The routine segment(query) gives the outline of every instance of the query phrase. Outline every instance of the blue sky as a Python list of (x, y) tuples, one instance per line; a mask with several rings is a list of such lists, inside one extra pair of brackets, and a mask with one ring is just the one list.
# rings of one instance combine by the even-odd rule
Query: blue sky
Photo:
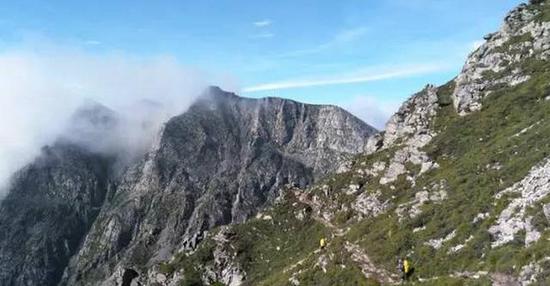
[(138, 57), (169, 56), (182, 64), (206, 71), (232, 81), (242, 94), (249, 97), (280, 96), (310, 103), (336, 104), (347, 108), (368, 122), (380, 127), (401, 102), (428, 83), (441, 84), (453, 78), (459, 71), (466, 57), (486, 34), (498, 29), (506, 12), (523, 1), (513, 0), (353, 0), (346, 1), (318, 0), (240, 1), (236, 0), (170, 1), (6, 1), (0, 5), (0, 50), (11, 50), (41, 42), (48, 42), (56, 46), (72, 47), (93, 54), (123, 53)]

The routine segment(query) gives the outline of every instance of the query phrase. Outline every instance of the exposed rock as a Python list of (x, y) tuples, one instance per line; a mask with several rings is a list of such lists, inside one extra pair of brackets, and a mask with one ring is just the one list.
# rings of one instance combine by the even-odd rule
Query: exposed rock
[(365, 152), (366, 154), (370, 154), (374, 153), (382, 148), (384, 144), (384, 136), (381, 132), (369, 137), (369, 138), (365, 147)]
[[(0, 285), (57, 285), (70, 258), (75, 254), (97, 215), (110, 189), (109, 182), (113, 173), (112, 165), (114, 160), (62, 139), (52, 146), (44, 147), (38, 158), (17, 173), (12, 179), (9, 194), (0, 204)], [(97, 112), (106, 111), (97, 106)], [(111, 122), (105, 116), (105, 122)]]
[[(377, 131), (341, 109), (331, 106), (308, 105), (276, 98), (258, 99), (247, 99), (212, 88), (185, 113), (170, 120), (164, 127), (154, 146), (145, 159), (128, 170), (118, 185), (115, 198), (105, 206), (86, 239), (82, 248), (67, 270), (67, 278), (63, 283), (74, 285), (95, 283), (89, 279), (101, 280), (112, 274), (114, 270), (127, 265), (140, 265), (149, 267), (169, 258), (178, 250), (192, 250), (203, 238), (203, 232), (215, 226), (244, 221), (266, 206), (272, 204), (279, 194), (279, 190), (287, 184), (305, 187), (326, 174), (335, 170), (355, 154), (363, 152), (369, 136)], [(106, 266), (98, 269), (97, 264)], [(132, 258), (139, 255), (139, 261)]]
[(469, 242), (475, 237), (473, 236), (469, 236), (464, 242), (464, 243), (454, 246), (450, 248), (448, 253), (450, 254), (455, 253), (463, 249), (466, 245)]
[[(498, 32), (486, 37), (486, 41), (483, 45), (470, 55), (462, 71), (455, 81), (456, 87), (452, 96), (455, 107), (461, 116), (471, 112), (481, 110), (481, 100), (488, 94), (493, 87), (501, 85), (515, 86), (530, 79), (530, 75), (524, 73), (519, 69), (514, 69), (507, 73), (505, 72), (507, 68), (522, 61), (527, 57), (536, 56), (540, 59), (546, 59), (550, 51), (550, 22), (538, 22), (534, 20), (536, 13), (533, 9), (527, 9), (525, 5), (521, 5), (507, 16), (504, 24)], [(496, 78), (486, 77), (487, 74), (500, 75)]]
[(431, 191), (425, 190), (415, 193), (415, 199), (409, 202), (399, 205), (395, 211), (401, 221), (404, 217), (414, 218), (421, 214), (422, 211), (421, 208), (424, 204), (431, 202), (437, 203), (442, 201), (447, 198), (447, 192), (445, 189), (445, 182), (433, 184)]
[(430, 123), (435, 115), (439, 106), (438, 104), (437, 89), (433, 86), (429, 85), (421, 92), (415, 95), (405, 102), (396, 114), (392, 116), (386, 125), (383, 144), (384, 148), (389, 148), (397, 144), (401, 143), (402, 147), (395, 152), (384, 175), (380, 180), (380, 184), (384, 185), (395, 181), (399, 176), (407, 173), (406, 163), (409, 163), (420, 166), (419, 175), (439, 166), (431, 160), (421, 149), (428, 144), (435, 135), (430, 127)]
[(472, 223), (475, 224), (483, 220), (484, 220), (490, 216), (490, 214), (488, 213), (479, 213), (479, 215), (478, 213), (474, 219), (473, 219)]
[(527, 206), (528, 207), (550, 195), (550, 159), (546, 159), (543, 163), (533, 167), (527, 176), (519, 182), (507, 189), (497, 194), (496, 198), (499, 199), (506, 194), (518, 194), (519, 197), (512, 199), (506, 208), (502, 211), (494, 225), (489, 228), (489, 231), (494, 237), (493, 247), (501, 246), (511, 241), (522, 231), (526, 232), (525, 242), (527, 246), (540, 238), (540, 234), (531, 224), (532, 217), (526, 215)]
[(319, 267), (325, 273), (327, 272), (327, 268), (329, 263), (329, 259), (327, 255), (326, 254), (322, 254), (317, 260), (315, 267)]
[(453, 231), (446, 236), (442, 238), (436, 239), (432, 239), (426, 242), (425, 243), (425, 244), (434, 248), (434, 249), (438, 249), (442, 247), (444, 243), (449, 241), (455, 237), (456, 235), (456, 230)]
[(545, 262), (550, 261), (550, 257), (546, 257), (538, 261), (529, 263), (529, 264), (522, 267), (519, 276), (519, 281), (520, 285), (524, 286), (531, 285), (534, 283), (538, 282), (538, 278), (545, 278), (543, 277), (539, 277), (540, 275), (543, 271), (541, 264)]
[(214, 236), (214, 240), (216, 243), (216, 247), (213, 253), (214, 257), (215, 266), (206, 273), (214, 273), (213, 277), (207, 277), (209, 282), (219, 281), (229, 286), (237, 286), (241, 285), (246, 276), (246, 275), (239, 265), (235, 261), (235, 257), (236, 253), (232, 253), (228, 251), (229, 244), (231, 236), (234, 235), (228, 227), (224, 227)]
[(351, 259), (357, 263), (364, 275), (368, 278), (372, 278), (385, 284), (395, 284), (398, 279), (395, 274), (390, 273), (384, 269), (375, 265), (371, 260), (369, 256), (365, 253), (363, 249), (357, 245), (347, 241), (344, 247), (351, 256)]
[(493, 273), (489, 276), (491, 277), (492, 286), (520, 286), (519, 282), (518, 282), (517, 278), (511, 275), (500, 273)]
[(345, 193), (348, 195), (352, 195), (357, 193), (360, 190), (361, 186), (356, 184), (352, 184), (348, 186), (348, 188)]
[(436, 114), (438, 106), (437, 88), (432, 85), (427, 85), (424, 90), (414, 95), (401, 106), (397, 113), (392, 116), (386, 125), (383, 142), (383, 148), (389, 148), (399, 141), (404, 141), (408, 139), (408, 145), (414, 146), (419, 148), (423, 146), (429, 141), (429, 137), (432, 132), (429, 125), (433, 117)]
[(387, 201), (382, 202), (379, 198), (381, 195), (380, 191), (374, 193), (369, 193), (365, 192), (359, 195), (355, 201), (352, 206), (353, 209), (361, 214), (365, 217), (375, 217), (385, 212), (389, 206), (389, 202)]

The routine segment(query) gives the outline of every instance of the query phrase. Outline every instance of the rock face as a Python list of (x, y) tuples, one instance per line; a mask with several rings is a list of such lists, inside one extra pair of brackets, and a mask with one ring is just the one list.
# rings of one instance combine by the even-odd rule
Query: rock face
[[(383, 185), (394, 182), (400, 175), (408, 173), (405, 165), (409, 163), (420, 166), (420, 174), (437, 167), (437, 164), (431, 161), (421, 149), (428, 144), (435, 135), (435, 133), (431, 127), (434, 118), (440, 106), (436, 87), (432, 85), (428, 85), (420, 92), (414, 95), (403, 104), (396, 114), (392, 116), (386, 125), (384, 136), (372, 137), (367, 145), (371, 148), (366, 150), (373, 152), (372, 146), (379, 146), (379, 149), (386, 149), (394, 147), (399, 147), (390, 161), (389, 165), (380, 181)], [(378, 139), (378, 143), (372, 142)]]
[[(79, 110), (74, 116), (67, 133), (53, 147), (45, 147), (41, 156), (15, 176), (9, 194), (0, 207), (0, 285), (58, 285), (91, 285), (96, 284), (117, 285), (145, 279), (147, 272), (144, 268), (151, 262), (169, 258), (179, 249), (192, 249), (201, 239), (203, 232), (215, 226), (243, 221), (274, 200), (280, 187), (286, 184), (305, 186), (340, 167), (345, 161), (364, 150), (367, 140), (376, 130), (338, 107), (308, 105), (276, 98), (246, 99), (211, 87), (187, 112), (167, 122), (143, 160), (131, 165), (122, 173), (113, 168), (121, 169), (120, 162), (128, 163), (128, 154), (121, 154), (116, 134), (121, 128), (120, 120), (114, 112), (98, 104), (91, 104)], [(217, 273), (223, 281), (236, 281), (238, 273)]]
[(276, 98), (258, 99), (245, 99), (212, 87), (185, 113), (167, 122), (145, 158), (132, 166), (113, 185), (113, 196), (105, 203), (76, 256), (72, 258), (61, 283), (65, 285), (117, 285), (123, 281), (140, 281), (147, 276), (146, 266), (168, 259), (178, 250), (192, 250), (201, 239), (204, 231), (216, 226), (244, 221), (277, 198), (279, 188), (287, 184), (305, 186), (337, 168), (348, 159), (364, 150), (368, 137), (377, 131), (338, 107), (308, 105)]
[(215, 264), (209, 272), (210, 276), (208, 280), (211, 281), (221, 281), (224, 285), (233, 286), (241, 285), (245, 277), (244, 273), (234, 261), (236, 254), (231, 252), (230, 243), (229, 244), (230, 239), (234, 234), (227, 228), (222, 227), (221, 231), (213, 238), (216, 243), (216, 247), (213, 253)]
[(392, 146), (400, 140), (404, 142), (405, 140), (432, 133), (430, 126), (431, 121), (437, 112), (439, 105), (438, 106), (437, 88), (432, 85), (427, 85), (424, 90), (414, 95), (405, 102), (395, 114), (391, 117), (386, 125), (383, 141), (383, 146), (388, 147)]
[[(486, 37), (487, 42), (470, 56), (462, 72), (447, 84), (437, 87), (429, 85), (406, 101), (387, 124), (385, 131), (369, 138), (364, 153), (320, 183), (307, 188), (295, 188), (288, 191), (301, 203), (289, 199), (283, 208), (276, 205), (267, 217), (285, 232), (295, 219), (300, 221), (310, 219), (321, 225), (328, 234), (316, 234), (330, 239), (325, 250), (314, 249), (307, 253), (277, 257), (269, 247), (247, 239), (252, 233), (267, 240), (272, 236), (278, 238), (271, 230), (257, 227), (262, 216), (238, 226), (228, 226), (236, 231), (231, 242), (235, 247), (243, 243), (258, 252), (253, 254), (223, 253), (212, 251), (222, 258), (203, 264), (221, 267), (201, 275), (229, 281), (242, 281), (246, 285), (336, 285), (342, 280), (355, 285), (353, 278), (370, 278), (382, 283), (389, 280), (376, 273), (381, 269), (392, 272), (396, 257), (410, 257), (415, 263), (414, 280), (441, 285), (455, 283), (467, 285), (492, 283), (496, 285), (549, 285), (550, 197), (548, 190), (550, 145), (545, 140), (550, 134), (550, 125), (547, 118), (550, 111), (549, 96), (550, 63), (548, 59), (550, 15), (550, 0), (520, 6), (508, 15), (501, 31)], [(299, 244), (303, 250), (311, 246), (311, 236)], [(261, 265), (270, 272), (266, 274), (247, 264)], [(205, 242), (222, 241), (217, 237), (206, 237)], [(281, 213), (293, 213), (293, 219), (286, 219)], [(190, 254), (191, 263), (199, 259)], [(277, 283), (273, 277), (279, 278), (284, 282)], [(380, 263), (374, 266), (366, 261)]]
[(44, 147), (41, 156), (14, 176), (9, 195), (2, 202), (0, 208), (0, 285), (56, 285), (59, 280), (68, 261), (78, 250), (81, 241), (93, 223), (108, 191), (108, 181), (110, 170), (110, 160), (71, 144), (58, 143), (50, 147)]
[(550, 159), (547, 159), (544, 163), (534, 167), (524, 179), (511, 187), (497, 194), (496, 198), (499, 199), (508, 194), (517, 194), (519, 196), (511, 200), (507, 207), (500, 214), (497, 221), (488, 231), (494, 236), (493, 248), (511, 242), (521, 231), (525, 231), (525, 244), (529, 245), (541, 238), (541, 233), (534, 228), (531, 222), (533, 218), (526, 213), (527, 208), (534, 205), (545, 198), (550, 194)]
[[(51, 146), (43, 148), (41, 154), (35, 161), (16, 173), (12, 179), (9, 194), (0, 204), (0, 285), (57, 285), (65, 267), (72, 256), (77, 252), (81, 242), (94, 222), (111, 187), (110, 181), (114, 172), (112, 167), (115, 161), (114, 157), (97, 153), (68, 137), (63, 137)], [(93, 134), (102, 137), (119, 121), (114, 113), (105, 107), (97, 104), (91, 104), (85, 106), (76, 112), (71, 122), (70, 133), (79, 134), (79, 138), (89, 140), (95, 137), (85, 130), (95, 130)]]
[[(520, 68), (516, 64), (536, 54), (536, 58), (540, 60), (546, 60), (550, 52), (550, 22), (543, 22), (536, 16), (541, 14), (531, 6), (523, 4), (506, 15), (504, 24), (498, 32), (486, 36), (486, 42), (469, 56), (462, 71), (456, 80), (456, 88), (452, 96), (454, 104), (459, 114), (464, 115), (470, 112), (479, 111), (482, 105), (482, 99), (489, 94), (491, 89), (500, 85), (514, 86), (529, 79), (530, 75)], [(540, 3), (536, 5), (547, 5), (547, 3)]]

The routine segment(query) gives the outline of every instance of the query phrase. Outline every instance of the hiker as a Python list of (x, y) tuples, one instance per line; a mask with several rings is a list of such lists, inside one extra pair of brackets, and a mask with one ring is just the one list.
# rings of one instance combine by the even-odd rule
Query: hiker
[(403, 276), (404, 280), (408, 280), (412, 272), (412, 268), (408, 259), (406, 257), (403, 261)]
[(326, 246), (326, 242), (325, 238), (321, 238), (319, 244), (320, 242), (320, 249), (324, 249)]

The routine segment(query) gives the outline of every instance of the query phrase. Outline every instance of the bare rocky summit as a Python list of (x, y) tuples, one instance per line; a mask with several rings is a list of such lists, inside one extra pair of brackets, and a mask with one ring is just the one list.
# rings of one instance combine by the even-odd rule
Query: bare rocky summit
[(220, 225), (242, 222), (273, 202), (282, 186), (289, 184), (304, 187), (331, 172), (364, 149), (368, 137), (377, 131), (338, 107), (310, 105), (277, 98), (245, 99), (213, 87), (207, 90), (187, 112), (168, 121), (143, 159), (131, 165), (120, 175), (114, 175), (115, 158), (110, 160), (101, 152), (108, 143), (89, 145), (81, 140), (108, 140), (117, 122), (116, 114), (96, 104), (78, 111), (71, 128), (71, 137), (52, 147), (45, 147), (43, 156), (16, 175), (10, 194), (0, 207), (2, 234), (0, 241), (0, 280), (2, 285), (55, 285), (59, 283), (70, 285), (88, 285), (113, 281), (144, 274), (143, 269), (152, 264), (168, 258), (177, 250), (194, 248), (207, 230)]

